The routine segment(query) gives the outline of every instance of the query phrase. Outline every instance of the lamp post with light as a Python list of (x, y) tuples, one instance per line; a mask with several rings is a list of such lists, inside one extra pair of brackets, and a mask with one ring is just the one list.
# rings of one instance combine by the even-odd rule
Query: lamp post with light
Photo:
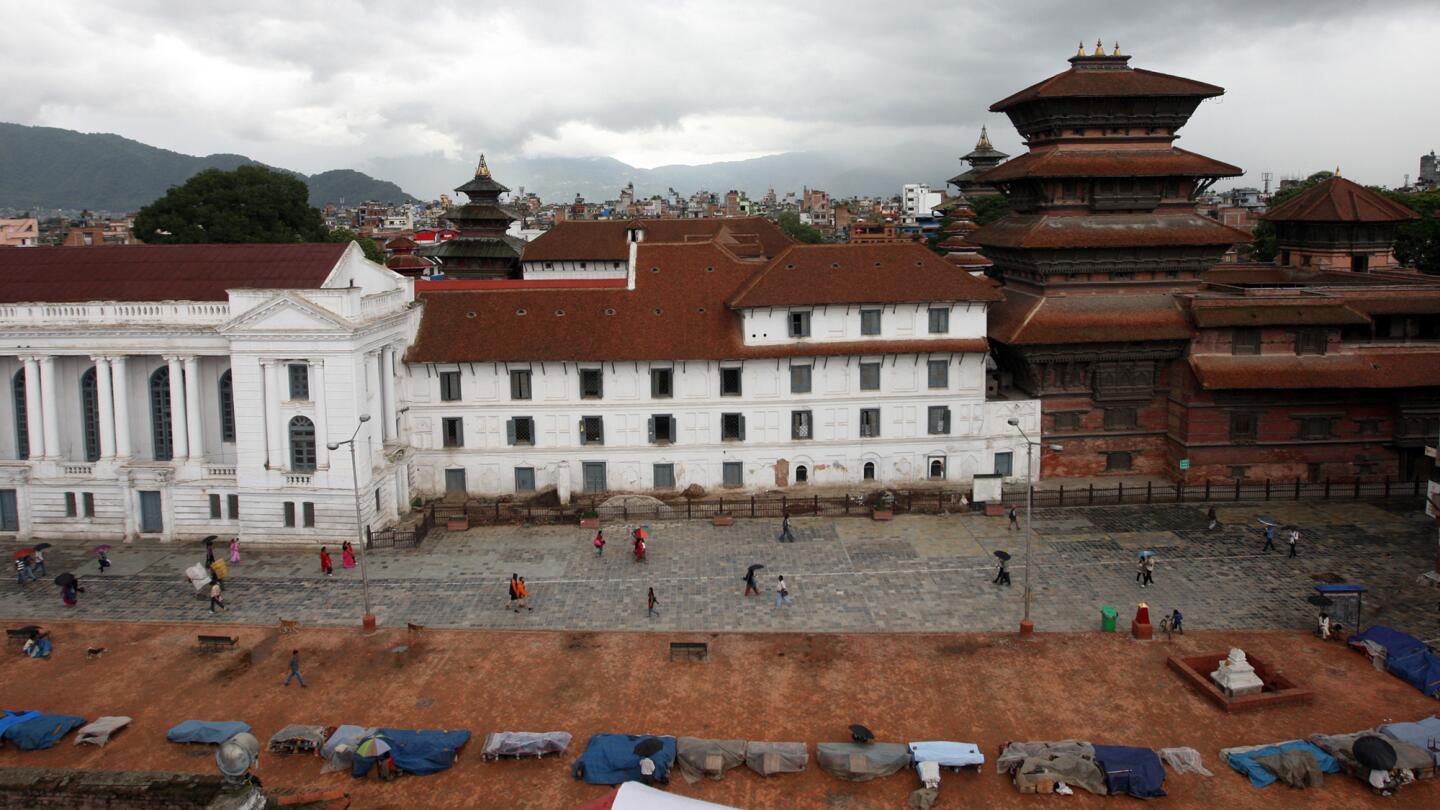
[(1010, 426), (1015, 427), (1027, 444), (1027, 498), (1025, 540), (1024, 545), (1025, 561), (1023, 578), (1024, 584), (1023, 590), (1024, 612), (1020, 628), (1020, 636), (1025, 637), (1033, 636), (1034, 626), (1031, 617), (1032, 594), (1030, 573), (1031, 565), (1031, 539), (1033, 535), (1032, 515), (1033, 511), (1033, 498), (1036, 475), (1036, 466), (1033, 452), (1035, 448), (1045, 446), (1054, 452), (1062, 451), (1064, 446), (1057, 444), (1045, 445), (1041, 442), (1030, 439), (1021, 426), (1018, 418), (1012, 417), (1006, 421)]
[(359, 558), (362, 581), (362, 595), (364, 611), (362, 622), (365, 630), (374, 630), (376, 626), (376, 619), (372, 612), (368, 591), (368, 577), (366, 565), (366, 541), (361, 512), (355, 444), (358, 433), (365, 423), (371, 419), (370, 414), (361, 414), (357, 426), (349, 439), (339, 442), (327, 443), (328, 449), (333, 452), (343, 445), (349, 446), (352, 469), (352, 479), (357, 535), (360, 552)]

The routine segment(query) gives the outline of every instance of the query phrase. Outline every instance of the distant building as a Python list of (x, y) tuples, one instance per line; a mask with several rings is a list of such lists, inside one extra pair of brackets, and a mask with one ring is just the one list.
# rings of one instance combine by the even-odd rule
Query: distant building
[(1392, 248), (1400, 223), (1420, 218), (1413, 210), (1336, 174), (1264, 214), (1261, 218), (1275, 225), (1280, 266), (1363, 272), (1395, 268), (1399, 266)]
[(23, 218), (19, 219), (0, 219), (0, 247), (33, 247), (38, 244), (39, 234), (39, 227), (37, 218)]
[(943, 203), (943, 194), (937, 191), (931, 191), (927, 184), (907, 184), (902, 187), (901, 204), (902, 225), (909, 226), (918, 226), (921, 219), (934, 220), (934, 209)]
[(1440, 162), (1437, 162), (1437, 155), (1433, 149), (1428, 155), (1422, 155), (1420, 159), (1420, 167), (1416, 185), (1422, 189), (1431, 189), (1440, 188)]

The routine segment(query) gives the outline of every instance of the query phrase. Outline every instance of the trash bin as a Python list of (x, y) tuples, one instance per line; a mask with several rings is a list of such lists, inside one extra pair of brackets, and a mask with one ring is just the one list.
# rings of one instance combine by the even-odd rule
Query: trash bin
[(1118, 614), (1116, 608), (1112, 606), (1106, 605), (1101, 608), (1102, 626), (1102, 632), (1115, 633), (1117, 626), (1117, 618)]

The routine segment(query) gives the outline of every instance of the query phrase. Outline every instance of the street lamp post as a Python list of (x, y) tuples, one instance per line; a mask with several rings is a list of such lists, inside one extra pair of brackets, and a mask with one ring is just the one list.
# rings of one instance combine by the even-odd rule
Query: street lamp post
[[(1041, 446), (1041, 442), (1031, 440), (1020, 425), (1018, 418), (1012, 417), (1007, 420), (1008, 424), (1016, 428), (1026, 443), (1027, 461), (1027, 497), (1026, 522), (1024, 546), (1025, 560), (1023, 579), (1023, 597), (1024, 611), (1019, 633), (1024, 637), (1033, 636), (1034, 626), (1031, 616), (1032, 593), (1030, 573), (1031, 567), (1031, 539), (1033, 535), (1032, 515), (1033, 511), (1033, 498), (1036, 475), (1036, 465), (1034, 459), (1034, 449)], [(1057, 452), (1063, 449), (1061, 445), (1051, 444), (1050, 449)]]
[(362, 521), (355, 444), (359, 431), (370, 418), (369, 414), (361, 414), (357, 425), (350, 438), (344, 441), (330, 443), (326, 446), (333, 452), (343, 445), (349, 445), (352, 473), (352, 479), (358, 546), (360, 550), (359, 560), (362, 579), (362, 596), (364, 612), (362, 623), (365, 631), (373, 631), (376, 626), (376, 619), (372, 612), (368, 589), (368, 575), (366, 565), (366, 540)]

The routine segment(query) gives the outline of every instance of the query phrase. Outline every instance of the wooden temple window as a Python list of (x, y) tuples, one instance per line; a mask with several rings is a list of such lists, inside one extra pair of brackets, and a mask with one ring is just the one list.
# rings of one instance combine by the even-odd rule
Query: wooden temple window
[(1381, 418), (1359, 418), (1355, 420), (1357, 429), (1357, 435), (1366, 436), (1372, 436), (1380, 434), (1383, 421)]
[(1233, 480), (1238, 480), (1243, 481), (1248, 477), (1249, 465), (1233, 465), (1228, 467), (1229, 472), (1228, 477)]
[(1105, 469), (1107, 472), (1122, 471), (1130, 471), (1133, 467), (1133, 459), (1131, 451), (1116, 451), (1104, 453), (1106, 460), (1106, 465)]
[(1080, 428), (1081, 424), (1081, 412), (1060, 412), (1051, 415), (1053, 430), (1075, 430)]
[(1231, 442), (1240, 443), (1252, 443), (1256, 440), (1258, 431), (1258, 420), (1256, 414), (1249, 412), (1234, 412), (1229, 415), (1229, 434)]
[(1296, 335), (1296, 355), (1325, 355), (1328, 342), (1328, 331), (1324, 329), (1299, 329)]
[(1261, 355), (1262, 333), (1260, 329), (1251, 327), (1235, 328), (1232, 333), (1231, 348), (1232, 355)]
[(1127, 430), (1134, 429), (1137, 424), (1137, 409), (1133, 407), (1116, 407), (1104, 409), (1104, 426), (1106, 430)]
[(1296, 417), (1298, 438), (1304, 440), (1322, 440), (1335, 438), (1335, 423), (1338, 417), (1330, 416), (1308, 416), (1306, 417)]

